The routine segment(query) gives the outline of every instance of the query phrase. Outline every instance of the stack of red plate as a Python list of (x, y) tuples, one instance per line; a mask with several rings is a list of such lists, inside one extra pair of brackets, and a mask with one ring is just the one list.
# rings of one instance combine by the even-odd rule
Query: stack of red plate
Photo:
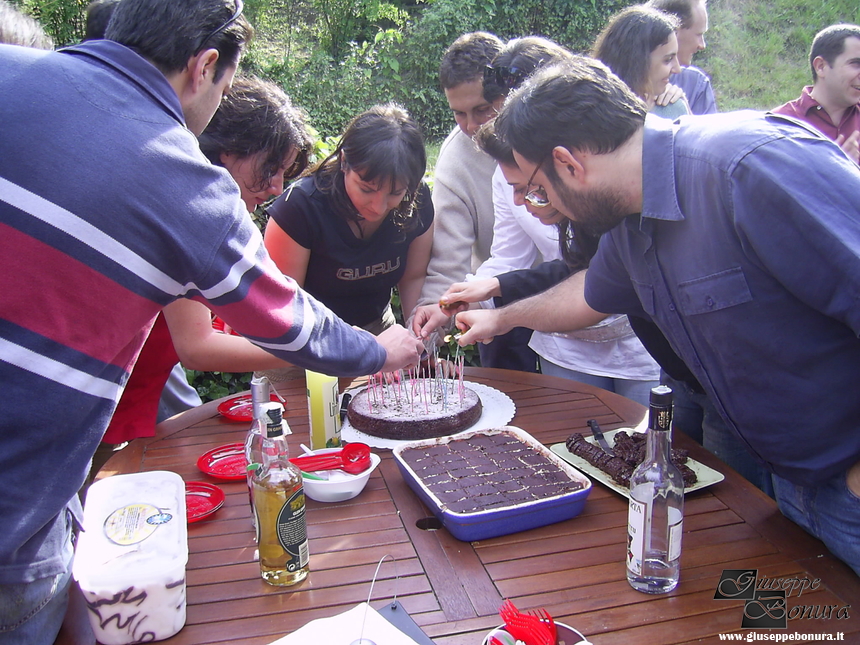
[(224, 504), (225, 496), (222, 490), (218, 487), (205, 482), (192, 481), (185, 484), (186, 494), (186, 514), (188, 523), (196, 522), (212, 514), (220, 508)]

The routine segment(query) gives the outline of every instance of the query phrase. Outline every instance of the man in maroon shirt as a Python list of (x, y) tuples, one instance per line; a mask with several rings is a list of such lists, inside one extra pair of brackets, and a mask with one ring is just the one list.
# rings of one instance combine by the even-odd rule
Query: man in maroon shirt
[(812, 125), (838, 144), (849, 157), (860, 164), (860, 105), (860, 26), (848, 24), (836, 24), (823, 29), (814, 38), (810, 54), (813, 84), (804, 88), (800, 97), (777, 108), (773, 112), (793, 116)]

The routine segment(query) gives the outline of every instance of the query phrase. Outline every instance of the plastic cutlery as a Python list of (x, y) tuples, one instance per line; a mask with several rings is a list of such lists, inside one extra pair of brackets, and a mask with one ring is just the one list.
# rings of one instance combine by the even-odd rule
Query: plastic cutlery
[(364, 472), (371, 465), (369, 445), (361, 443), (348, 443), (340, 450), (335, 452), (298, 456), (289, 460), (304, 471), (341, 469), (350, 474), (358, 474)]
[(505, 624), (506, 631), (519, 640), (523, 640), (526, 645), (555, 645), (556, 640), (549, 626), (539, 618), (519, 611), (510, 600), (504, 600), (499, 613)]
[(529, 610), (527, 613), (536, 617), (548, 626), (552, 639), (552, 644), (556, 645), (558, 637), (555, 622), (551, 615), (543, 607), (535, 610)]

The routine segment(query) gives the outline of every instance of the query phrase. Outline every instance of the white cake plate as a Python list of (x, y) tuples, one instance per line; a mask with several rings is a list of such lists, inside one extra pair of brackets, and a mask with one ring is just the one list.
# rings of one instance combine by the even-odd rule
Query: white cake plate
[[(466, 381), (465, 385), (473, 390), (479, 397), (482, 403), (482, 416), (473, 424), (459, 432), (482, 430), (506, 426), (514, 418), (516, 407), (512, 399), (502, 392), (484, 384)], [(413, 442), (415, 440), (398, 440), (376, 437), (365, 433), (353, 427), (348, 419), (344, 419), (341, 429), (341, 440), (348, 442), (361, 442), (376, 448), (395, 448), (404, 444)]]

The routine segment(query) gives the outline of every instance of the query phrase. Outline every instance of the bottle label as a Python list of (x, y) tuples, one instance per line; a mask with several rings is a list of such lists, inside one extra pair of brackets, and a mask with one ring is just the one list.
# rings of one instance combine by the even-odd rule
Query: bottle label
[(683, 521), (683, 515), (679, 508), (669, 508), (669, 516), (670, 522), (668, 536), (669, 536), (668, 557), (668, 562), (673, 562), (679, 558), (681, 553), (681, 545)]
[(651, 488), (651, 483), (636, 488), (636, 495), (631, 491), (628, 513), (628, 535), (627, 558), (627, 570), (636, 575), (641, 575), (645, 550), (646, 528), (646, 520), (649, 514), (648, 503), (643, 501), (639, 501), (636, 497), (643, 499), (650, 499), (649, 491), (639, 489)]
[(306, 526), (305, 509), (305, 494), (301, 486), (286, 501), (278, 514), (276, 527), (278, 541), (287, 554), (288, 558), (285, 566), (288, 571), (296, 571), (306, 566), (309, 560), (309, 553)]

